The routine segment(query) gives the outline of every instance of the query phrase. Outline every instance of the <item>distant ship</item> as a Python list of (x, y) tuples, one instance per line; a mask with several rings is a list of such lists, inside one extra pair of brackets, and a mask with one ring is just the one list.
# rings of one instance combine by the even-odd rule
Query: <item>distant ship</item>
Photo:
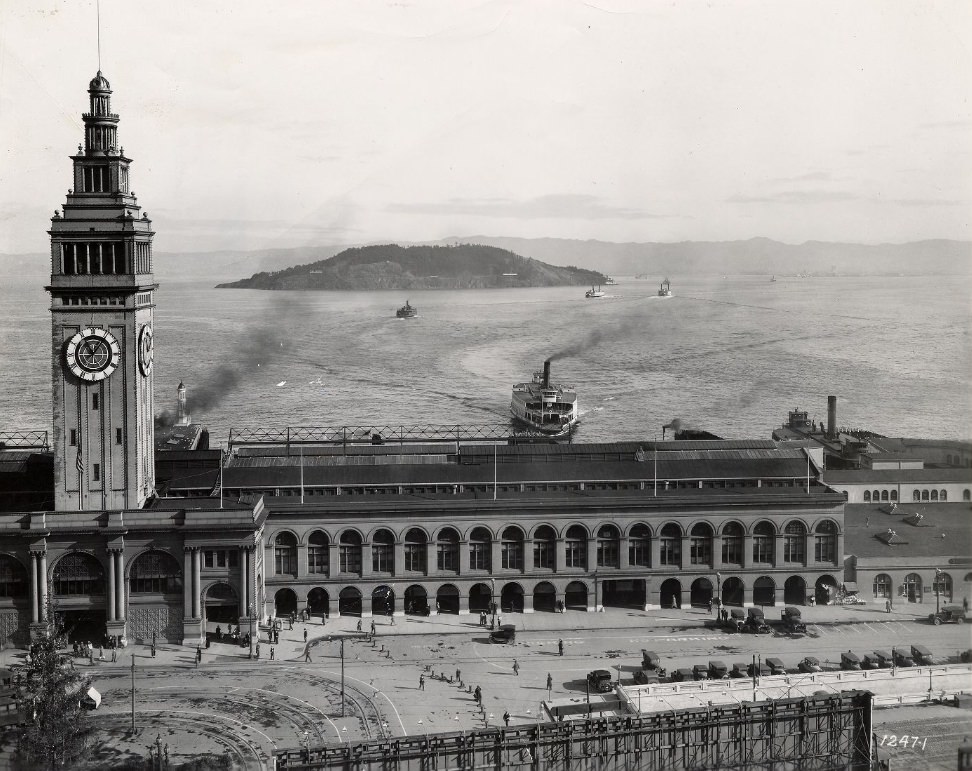
[(399, 318), (414, 318), (417, 314), (417, 309), (409, 304), (408, 299), (405, 305), (400, 308), (396, 311), (396, 316)]
[(585, 298), (601, 298), (605, 296), (603, 291), (601, 290), (599, 285), (596, 290), (592, 285), (591, 289), (585, 292)]
[(605, 284), (611, 286), (617, 285), (617, 283), (615, 279), (609, 276), (607, 278), (606, 276)]
[(553, 436), (565, 435), (578, 420), (578, 404), (576, 392), (573, 387), (554, 384), (550, 383), (550, 361), (546, 360), (542, 371), (534, 372), (532, 382), (516, 384), (513, 388), (510, 410), (514, 418), (534, 429)]
[(770, 282), (777, 282), (775, 275), (773, 275), (770, 280)]
[(666, 277), (661, 284), (657, 294), (661, 297), (671, 297), (672, 295), (671, 284), (670, 280)]

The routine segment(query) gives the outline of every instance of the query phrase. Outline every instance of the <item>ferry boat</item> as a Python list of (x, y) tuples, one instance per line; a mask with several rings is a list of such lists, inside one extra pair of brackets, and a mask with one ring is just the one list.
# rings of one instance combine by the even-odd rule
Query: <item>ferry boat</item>
[(613, 277), (607, 276), (605, 282), (606, 285), (613, 286), (617, 285), (617, 282)]
[(578, 403), (576, 391), (570, 386), (550, 384), (550, 361), (546, 360), (542, 371), (534, 372), (532, 382), (516, 384), (513, 388), (510, 409), (514, 418), (534, 429), (553, 436), (565, 435), (578, 420)]
[(405, 305), (400, 308), (396, 311), (396, 316), (399, 318), (414, 318), (417, 314), (417, 309), (409, 304), (408, 299)]
[(585, 297), (589, 299), (592, 298), (601, 298), (605, 296), (605, 293), (601, 290), (599, 285), (596, 290), (592, 285), (591, 289), (585, 292)]
[(672, 295), (671, 284), (670, 280), (666, 277), (661, 284), (657, 294), (661, 297), (671, 297)]

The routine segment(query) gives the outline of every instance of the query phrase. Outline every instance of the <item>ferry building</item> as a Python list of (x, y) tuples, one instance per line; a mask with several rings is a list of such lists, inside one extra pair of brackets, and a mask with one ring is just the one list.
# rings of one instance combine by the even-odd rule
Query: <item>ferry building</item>
[(504, 613), (591, 612), (607, 604), (644, 608), (707, 603), (713, 596), (730, 605), (782, 605), (827, 600), (844, 581), (844, 495), (821, 483), (819, 461), (805, 446), (786, 441), (686, 441), (549, 444), (501, 431), (423, 429), (391, 435), (378, 429), (271, 429), (233, 433), (227, 452), (208, 450), (205, 432), (185, 419), (157, 437), (154, 422), (153, 357), (154, 281), (151, 222), (131, 191), (130, 160), (120, 143), (109, 83), (100, 72), (89, 83), (83, 143), (72, 157), (71, 190), (51, 221), (51, 342), (53, 431), (0, 433), (0, 637), (20, 645), (45, 630), (48, 612), (57, 612), (75, 639), (164, 640), (196, 646), (218, 624), (241, 624), (305, 609), (316, 614), (478, 613), (496, 604)]

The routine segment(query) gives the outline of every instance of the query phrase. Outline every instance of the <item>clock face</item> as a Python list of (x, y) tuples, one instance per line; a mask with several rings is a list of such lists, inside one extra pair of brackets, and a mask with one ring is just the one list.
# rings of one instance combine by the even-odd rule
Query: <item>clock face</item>
[(138, 342), (139, 367), (143, 376), (148, 377), (152, 369), (154, 358), (154, 346), (153, 333), (151, 327), (147, 325), (143, 325), (140, 330)]
[(116, 339), (108, 331), (98, 328), (85, 328), (73, 336), (68, 342), (65, 353), (68, 366), (73, 374), (84, 381), (92, 382), (105, 379), (115, 370), (120, 362), (120, 347)]

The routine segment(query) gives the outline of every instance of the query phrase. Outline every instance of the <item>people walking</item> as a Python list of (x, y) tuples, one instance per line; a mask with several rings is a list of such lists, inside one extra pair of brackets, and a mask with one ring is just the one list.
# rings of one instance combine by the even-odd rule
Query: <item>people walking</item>
[(114, 645), (111, 650), (112, 656), (112, 662), (115, 663), (117, 662), (117, 649)]
[(564, 654), (564, 644), (562, 639), (558, 639), (558, 651), (561, 658)]
[(358, 618), (356, 626), (356, 631), (361, 633), (362, 629), (362, 622), (360, 618)]
[(304, 661), (313, 663), (312, 662), (310, 650), (310, 646), (309, 645), (305, 645), (305, 656)]
[(889, 598), (887, 601), (886, 599), (885, 607), (886, 613), (890, 613), (891, 611), (891, 603)]
[(370, 633), (375, 636), (376, 630), (376, 625), (374, 619), (372, 619), (370, 627)]
[(456, 681), (457, 683), (461, 683), (461, 672), (459, 668), (457, 668), (456, 673)]
[(477, 685), (474, 691), (474, 698), (477, 703), (481, 705), (482, 703), (482, 692), (481, 687)]
[(260, 644), (258, 641), (255, 647), (255, 654), (257, 659), (261, 658), (260, 657)]
[(201, 646), (197, 645), (196, 655), (195, 660), (196, 658), (196, 664), (197, 668), (200, 663), (201, 663), (202, 655)]
[(307, 641), (308, 637), (308, 633), (306, 627), (303, 632), (303, 637), (305, 644)]
[(515, 676), (518, 676), (519, 672), (519, 667), (518, 663), (516, 659), (514, 659), (513, 664), (513, 671)]
[(424, 674), (420, 674), (419, 683), (419, 689), (423, 691), (425, 690), (425, 679)]
[(509, 712), (505, 711), (503, 715), (503, 719), (505, 724), (507, 727), (509, 726), (510, 718), (511, 717)]
[(546, 682), (548, 693), (548, 702), (551, 698), (553, 682), (552, 675), (548, 673)]
[(271, 661), (275, 659), (275, 648), (271, 646), (270, 651), (270, 659)]

